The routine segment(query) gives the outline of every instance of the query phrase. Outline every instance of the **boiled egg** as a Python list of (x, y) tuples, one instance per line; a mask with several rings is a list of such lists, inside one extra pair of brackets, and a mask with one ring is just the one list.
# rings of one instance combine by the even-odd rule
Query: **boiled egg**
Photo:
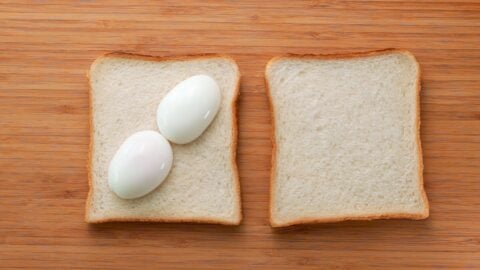
[(172, 166), (172, 162), (173, 158), (172, 149), (169, 143), (162, 135), (155, 131), (147, 130), (134, 133), (123, 142), (113, 157), (109, 165), (108, 176), (108, 180), (109, 188), (119, 197), (125, 199), (132, 199), (141, 197), (151, 192), (163, 182), (169, 173)]
[(161, 101), (157, 110), (157, 124), (160, 131), (168, 140), (177, 144), (184, 144), (192, 142), (200, 136), (212, 122), (219, 109), (221, 101), (221, 95), (219, 87), (217, 83), (212, 77), (205, 75), (196, 75), (186, 79), (178, 84), (171, 90), (167, 94)]

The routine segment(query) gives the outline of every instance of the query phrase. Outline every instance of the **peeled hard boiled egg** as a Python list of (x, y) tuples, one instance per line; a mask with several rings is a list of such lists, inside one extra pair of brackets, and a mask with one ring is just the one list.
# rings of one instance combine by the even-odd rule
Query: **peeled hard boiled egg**
[(213, 120), (219, 109), (221, 100), (221, 96), (219, 87), (215, 80), (209, 76), (205, 75), (195, 75), (181, 82), (177, 85), (163, 98), (158, 107), (157, 112), (157, 125), (162, 135), (172, 142), (179, 144), (185, 144), (194, 141), (203, 133)]
[(124, 199), (131, 199), (138, 198), (147, 194), (152, 191), (164, 181), (168, 174), (171, 168), (173, 158), (172, 149), (168, 141), (158, 132), (148, 130), (135, 133), (126, 139), (117, 151), (110, 163), (108, 173), (108, 183), (110, 188), (115, 194)]

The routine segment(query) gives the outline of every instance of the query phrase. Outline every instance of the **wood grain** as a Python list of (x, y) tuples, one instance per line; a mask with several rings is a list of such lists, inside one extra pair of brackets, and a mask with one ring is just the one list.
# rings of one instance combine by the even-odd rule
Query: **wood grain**
[[(137, 1), (0, 1), (0, 268), (112, 269), (116, 268), (217, 269), (419, 268), (449, 268), (480, 269), (480, 2), (473, 1), (264, 1)], [(349, 222), (274, 230), (268, 224), (268, 185), (271, 145), (269, 139), (271, 126), (263, 78), (265, 64), (274, 55), (286, 53), (327, 53), (364, 51), (389, 47), (406, 48), (415, 54), (423, 70), (421, 109), (426, 188), (431, 205), (431, 217), (424, 221), (395, 220), (366, 222)], [(102, 52), (119, 51), (160, 55), (175, 55), (205, 53), (228, 53), (237, 60), (243, 75), (239, 108), (239, 136), (238, 156), (245, 221), (238, 227), (186, 224), (162, 224), (120, 223), (90, 226), (83, 222), (84, 206), (87, 193), (86, 162), (88, 146), (88, 100), (85, 73), (92, 61)]]

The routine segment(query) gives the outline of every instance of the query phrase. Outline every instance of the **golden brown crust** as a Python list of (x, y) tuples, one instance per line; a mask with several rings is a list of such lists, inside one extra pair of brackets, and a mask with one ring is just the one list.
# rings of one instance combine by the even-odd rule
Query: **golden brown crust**
[(93, 123), (92, 94), (90, 70), (91, 70), (95, 61), (91, 66), (89, 72), (88, 70), (86, 75), (88, 80), (88, 88), (89, 110), (88, 108), (89, 116), (89, 149), (86, 166), (87, 171), (87, 175), (89, 188), (86, 202), (85, 213), (85, 222), (89, 222), (88, 216), (92, 198), (92, 180), (91, 165), (93, 149)]
[[(426, 219), (429, 215), (429, 205), (427, 196), (424, 188), (423, 173), (423, 160), (420, 133), (420, 108), (421, 74), (420, 67), (414, 56), (408, 50), (389, 48), (381, 50), (340, 54), (302, 54), (304, 55), (288, 54), (272, 58), (266, 65), (265, 76), (266, 91), (268, 96), (272, 122), (272, 131), (271, 135), (272, 147), (272, 151), (270, 185), (270, 199), (269, 206), (270, 222), (272, 227), (283, 227), (302, 224), (328, 223), (352, 220), (396, 219), (394, 218), (415, 219), (413, 220)], [(418, 73), (416, 83), (416, 123), (417, 129), (416, 136), (416, 140), (418, 147), (418, 161), (419, 167), (418, 171), (419, 179), (419, 188), (424, 204), (424, 212), (419, 214), (405, 213), (388, 213), (386, 214), (334, 217), (323, 218), (319, 217), (305, 218), (294, 220), (287, 222), (276, 222), (273, 218), (273, 209), (275, 200), (275, 193), (274, 189), (276, 166), (276, 151), (275, 120), (274, 107), (269, 84), (268, 73), (269, 67), (275, 62), (281, 59), (343, 59), (360, 58), (382, 55), (392, 53), (403, 53), (408, 55), (413, 58), (417, 66)]]
[(268, 62), (267, 67), (272, 63), (277, 60), (282, 59), (334, 59), (332, 60), (341, 59), (364, 58), (373, 56), (377, 56), (386, 54), (395, 53), (405, 53), (413, 56), (408, 50), (392, 48), (387, 48), (385, 49), (363, 52), (340, 53), (338, 54), (286, 54), (274, 57)]
[(148, 218), (124, 218), (118, 217), (120, 218), (104, 218), (96, 220), (86, 220), (87, 223), (94, 224), (98, 224), (112, 222), (148, 222), (181, 223), (206, 223), (210, 224), (229, 225), (239, 225), (241, 220), (229, 222), (229, 221), (218, 220), (206, 218)]
[(405, 219), (420, 220), (429, 217), (422, 214), (400, 213), (392, 213), (390, 214), (366, 215), (357, 216), (339, 217), (317, 218), (304, 218), (296, 220), (291, 220), (293, 221), (279, 223), (271, 222), (271, 226), (277, 228), (282, 227), (286, 227), (294, 225), (309, 224), (332, 223), (340, 222), (345, 221), (367, 221), (379, 219)]
[[(239, 88), (241, 75), (236, 61), (231, 56), (220, 54), (203, 54), (193, 55), (171, 56), (158, 56), (144, 55), (120, 52), (111, 52), (100, 56), (93, 62), (87, 74), (88, 83), (89, 107), (89, 137), (90, 135), (89, 151), (86, 168), (87, 166), (89, 189), (86, 202), (85, 221), (88, 223), (125, 222), (180, 222), (203, 223), (226, 225), (240, 225), (242, 218), (241, 195), (238, 171), (236, 160), (237, 145), (238, 137), (237, 112), (237, 106), (238, 98), (240, 93)], [(89, 213), (93, 194), (93, 185), (91, 167), (93, 152), (93, 125), (92, 86), (90, 73), (99, 60), (107, 57), (116, 58), (125, 58), (149, 61), (186, 61), (198, 59), (205, 59), (220, 58), (225, 59), (235, 64), (238, 73), (235, 92), (232, 102), (232, 149), (231, 153), (232, 161), (232, 168), (235, 179), (234, 184), (236, 191), (236, 196), (238, 216), (232, 221), (228, 221), (205, 218), (140, 218), (105, 218), (93, 220), (89, 218)]]
[(241, 74), (238, 66), (235, 61), (231, 59), (237, 67), (238, 76), (237, 77), (236, 88), (234, 93), (234, 97), (232, 101), (232, 126), (233, 124), (232, 133), (232, 148), (231, 157), (234, 176), (236, 180), (234, 184), (236, 190), (238, 210), (239, 215), (238, 217), (238, 221), (235, 225), (239, 225), (242, 219), (241, 194), (240, 182), (239, 178), (237, 162), (238, 133), (238, 119), (237, 115), (238, 111), (238, 101), (240, 94), (240, 82)]
[(422, 148), (421, 143), (421, 136), (420, 132), (421, 120), (420, 97), (421, 87), (421, 69), (419, 64), (414, 55), (409, 52), (410, 51), (405, 51), (405, 53), (409, 54), (414, 60), (417, 66), (418, 73), (416, 83), (416, 140), (418, 148), (417, 147), (418, 155), (418, 161), (419, 167), (418, 172), (419, 182), (418, 180), (419, 187), (424, 205), (424, 212), (421, 219), (428, 218), (429, 214), (429, 204), (424, 185), (423, 170), (424, 169)]
[(278, 59), (278, 57), (274, 57), (266, 64), (265, 79), (265, 86), (266, 92), (269, 102), (269, 107), (271, 118), (271, 122), (272, 130), (270, 135), (270, 139), (272, 144), (271, 167), (270, 178), (270, 183), (269, 206), (269, 219), (272, 226), (275, 227), (276, 224), (272, 217), (273, 217), (272, 211), (275, 199), (274, 185), (276, 166), (276, 151), (277, 145), (276, 147), (275, 126), (275, 113), (269, 83), (268, 74), (268, 70), (270, 66), (274, 61)]

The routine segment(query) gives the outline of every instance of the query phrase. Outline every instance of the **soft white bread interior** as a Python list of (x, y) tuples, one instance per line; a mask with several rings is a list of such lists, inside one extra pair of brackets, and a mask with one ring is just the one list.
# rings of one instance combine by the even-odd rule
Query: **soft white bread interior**
[(375, 52), (347, 55), (301, 56), (278, 57), (271, 60), (266, 67), (266, 78), (273, 117), (274, 133), (272, 138), (274, 146), (272, 165), (270, 215), (271, 225), (277, 227), (303, 223), (313, 223), (382, 218), (400, 218), (423, 219), (429, 216), (428, 202), (423, 185), (423, 166), (419, 131), (420, 121), (419, 101), (420, 81), (419, 65), (411, 53), (401, 50), (387, 50)]
[[(241, 220), (240, 192), (236, 162), (237, 129), (236, 116), (236, 104), (240, 75), (237, 64), (231, 58), (223, 56), (195, 56), (171, 58), (162, 58), (113, 53), (98, 58), (92, 65), (89, 73), (90, 87), (91, 137), (89, 168), (90, 190), (86, 207), (86, 221), (93, 223), (112, 221), (198, 222), (238, 225)], [(109, 190), (107, 176), (109, 163), (114, 154), (125, 139), (135, 132), (143, 130), (158, 130), (156, 123), (156, 110), (163, 96), (177, 84), (186, 78), (198, 74), (206, 74), (215, 79), (220, 87), (222, 98), (220, 110), (210, 126), (198, 139), (191, 143), (183, 145), (172, 144), (174, 160), (169, 176), (157, 189), (143, 197), (131, 200), (121, 199)]]

